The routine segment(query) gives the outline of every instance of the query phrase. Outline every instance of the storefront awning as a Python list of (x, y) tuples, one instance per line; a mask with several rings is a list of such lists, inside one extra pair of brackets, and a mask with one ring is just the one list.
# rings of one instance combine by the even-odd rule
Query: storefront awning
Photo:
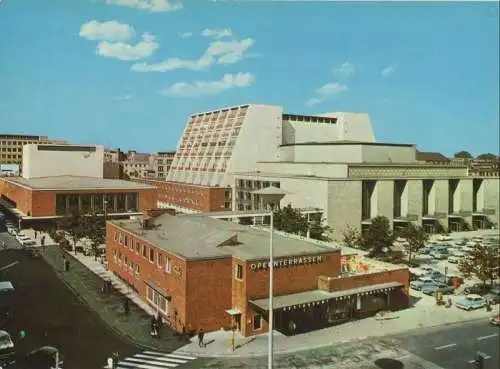
[(152, 281), (145, 281), (146, 284), (154, 290), (166, 298), (170, 298), (170, 295), (162, 288), (159, 285)]
[[(348, 296), (357, 295), (362, 295), (384, 291), (389, 291), (404, 285), (398, 282), (389, 282), (387, 283), (378, 284), (340, 291), (330, 292), (319, 290), (315, 290), (280, 296), (275, 296), (273, 300), (274, 309), (281, 309), (291, 307), (307, 307), (321, 305), (332, 299), (341, 299)], [(265, 299), (252, 300), (248, 302), (262, 311), (269, 311), (269, 298), (263, 298)]]
[(241, 315), (241, 311), (237, 308), (231, 308), (233, 309), (226, 310), (226, 313), (230, 315), (230, 316)]

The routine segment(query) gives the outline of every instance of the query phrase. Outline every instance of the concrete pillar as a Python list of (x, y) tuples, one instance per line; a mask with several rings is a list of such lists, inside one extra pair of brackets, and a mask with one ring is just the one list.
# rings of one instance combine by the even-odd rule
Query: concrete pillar
[(436, 215), (440, 215), (437, 220), (443, 228), (443, 229), (448, 230), (449, 225), (447, 216), (448, 212), (449, 200), (448, 195), (449, 187), (449, 183), (447, 179), (443, 180), (439, 179), (440, 180), (435, 180), (431, 192), (429, 202), (429, 209), (433, 209), (435, 211), (429, 213)]
[(374, 193), (372, 197), (372, 214), (375, 210), (377, 216), (383, 216), (387, 218), (392, 221), (394, 212), (394, 180), (378, 180), (375, 186)]
[(472, 222), (473, 188), (473, 180), (471, 177), (466, 179), (460, 179), (454, 196), (455, 200), (454, 209), (457, 212), (461, 214), (465, 222), (472, 226)]
[(419, 179), (415, 180), (407, 180), (405, 188), (403, 193), (402, 200), (402, 216), (406, 216), (410, 215), (417, 216), (417, 218), (414, 222), (419, 225), (423, 224), (422, 223), (422, 211), (423, 189), (423, 184), (422, 180)]
[(484, 206), (483, 210), (486, 210), (488, 218), (492, 222), (498, 226), (500, 223), (500, 178), (496, 177), (497, 178), (485, 178), (483, 182), (484, 192)]
[(351, 181), (339, 180), (337, 181), (333, 180), (328, 182), (327, 207), (329, 210), (326, 219), (328, 224), (332, 229), (331, 236), (334, 241), (341, 241), (343, 236), (343, 232), (347, 225), (349, 225), (361, 230), (362, 198), (361, 199), (362, 189), (362, 180)]

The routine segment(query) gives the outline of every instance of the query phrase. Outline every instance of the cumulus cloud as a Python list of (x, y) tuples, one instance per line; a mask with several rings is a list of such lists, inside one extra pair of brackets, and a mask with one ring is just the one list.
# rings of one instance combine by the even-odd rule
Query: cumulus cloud
[(387, 77), (393, 74), (396, 70), (398, 66), (396, 65), (398, 64), (393, 64), (383, 69), (381, 72), (382, 77)]
[(205, 52), (200, 58), (195, 60), (182, 59), (176, 57), (167, 59), (159, 63), (154, 64), (140, 63), (134, 64), (130, 69), (135, 72), (165, 72), (178, 69), (205, 70), (214, 64), (233, 64), (243, 60), (246, 56), (245, 52), (254, 44), (253, 38), (247, 38), (242, 40), (222, 41), (219, 40), (211, 42)]
[(221, 80), (213, 81), (195, 81), (194, 83), (178, 82), (162, 91), (162, 94), (170, 96), (181, 97), (198, 97), (206, 95), (211, 95), (220, 93), (224, 91), (236, 88), (245, 88), (250, 86), (254, 80), (254, 76), (250, 73), (239, 73), (235, 74), (225, 74)]
[(165, 12), (179, 10), (183, 8), (182, 3), (178, 2), (174, 2), (167, 0), (106, 0), (106, 4), (128, 7), (141, 10), (152, 12)]
[(193, 35), (192, 32), (180, 32), (179, 35), (180, 37), (187, 38), (192, 36)]
[(340, 93), (348, 90), (348, 86), (337, 83), (327, 83), (314, 91), (314, 95), (305, 103), (310, 106), (319, 104)]
[(211, 37), (219, 39), (221, 38), (228, 37), (232, 36), (232, 30), (230, 29), (206, 29), (202, 31), (201, 35), (205, 37)]
[(347, 61), (343, 63), (334, 67), (333, 71), (336, 76), (341, 77), (347, 78), (354, 74), (355, 69), (353, 64)]
[(100, 22), (95, 20), (93, 20), (83, 24), (80, 29), (79, 36), (93, 41), (97, 40), (118, 41), (127, 41), (135, 35), (135, 31), (131, 26), (127, 24), (123, 24), (113, 20), (113, 21)]
[(134, 45), (122, 42), (113, 42), (102, 41), (97, 44), (97, 54), (104, 57), (113, 58), (125, 61), (133, 61), (149, 57), (158, 49), (159, 45), (155, 40), (154, 36), (148, 33), (144, 33), (141, 41)]

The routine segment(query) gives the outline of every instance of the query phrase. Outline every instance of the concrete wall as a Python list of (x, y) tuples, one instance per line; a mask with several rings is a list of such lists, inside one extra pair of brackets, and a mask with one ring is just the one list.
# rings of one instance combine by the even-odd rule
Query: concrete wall
[(423, 191), (423, 184), (422, 180), (408, 180), (406, 184), (405, 190), (403, 196), (404, 198), (406, 195), (406, 199), (403, 203), (402, 208), (406, 207), (406, 212), (401, 213), (404, 216), (410, 214), (418, 216), (418, 224), (421, 224), (422, 213), (422, 209)]
[(368, 114), (364, 113), (333, 112), (332, 112), (317, 114), (317, 116), (330, 117), (335, 117), (339, 120), (337, 121), (339, 136), (339, 140), (359, 141), (366, 142), (376, 142), (371, 120)]
[(485, 178), (483, 182), (484, 190), (484, 209), (494, 209), (496, 213), (488, 216), (489, 220), (498, 225), (500, 224), (500, 178)]
[(328, 181), (328, 212), (326, 215), (327, 223), (332, 229), (332, 238), (337, 241), (341, 241), (343, 236), (343, 232), (346, 226), (349, 225), (359, 229), (361, 221), (362, 199), (361, 195), (362, 189), (362, 181)]
[(415, 146), (393, 146), (371, 145), (362, 145), (362, 161), (370, 163), (416, 163), (416, 151)]
[(346, 178), (348, 168), (346, 164), (300, 163), (290, 163), (268, 162), (258, 162), (254, 167), (254, 171), (259, 171), (265, 173), (279, 173), (283, 175), (312, 176), (334, 178)]
[(282, 143), (287, 144), (299, 142), (325, 142), (337, 140), (339, 139), (339, 127), (337, 124), (296, 121), (283, 120)]
[[(435, 180), (431, 189), (429, 197), (429, 214), (441, 213), (448, 214), (448, 198), (449, 184), (448, 180)], [(439, 222), (444, 229), (448, 229), (448, 221), (447, 217), (442, 219), (438, 219)]]
[(455, 211), (471, 212), (473, 203), (473, 182), (472, 178), (470, 179), (460, 179), (455, 194)]
[(61, 150), (39, 150), (39, 146), (50, 147), (46, 145), (31, 144), (23, 146), (23, 178), (32, 178), (67, 175), (103, 178), (104, 146), (100, 145), (94, 146), (89, 146), (95, 148), (94, 152), (85, 149), (89, 145), (82, 145), (80, 150), (76, 149), (80, 146), (72, 145), (54, 145), (52, 146), (61, 148)]

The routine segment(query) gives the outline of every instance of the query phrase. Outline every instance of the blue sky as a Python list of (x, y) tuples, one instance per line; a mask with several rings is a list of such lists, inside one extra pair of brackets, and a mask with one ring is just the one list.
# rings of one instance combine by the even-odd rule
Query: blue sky
[(181, 3), (162, 0), (4, 0), (0, 6), (0, 131), (6, 133), (44, 134), (76, 143), (101, 143), (113, 148), (159, 151), (174, 149), (189, 114), (231, 105), (257, 103), (283, 105), (288, 113), (309, 114), (330, 111), (355, 111), (370, 113), (378, 142), (416, 143), (420, 149), (451, 154), (462, 149), (477, 153), (499, 151), (499, 13), (497, 3), (370, 3), (251, 1), (232, 2), (192, 0)]

